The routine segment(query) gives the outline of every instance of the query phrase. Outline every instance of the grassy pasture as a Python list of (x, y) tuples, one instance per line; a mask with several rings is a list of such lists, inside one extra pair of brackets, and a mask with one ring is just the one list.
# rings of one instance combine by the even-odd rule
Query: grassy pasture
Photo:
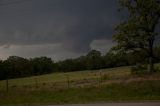
[[(59, 104), (88, 103), (101, 102), (124, 101), (159, 101), (160, 99), (160, 72), (158, 72), (152, 75), (147, 75), (137, 76), (131, 75), (130, 67), (117, 67), (119, 68), (104, 69), (100, 70), (84, 71), (73, 72), (63, 73), (56, 73), (45, 75), (32, 77), (15, 79), (9, 80), (9, 92), (6, 92), (6, 82), (4, 81), (0, 81), (0, 105), (17, 104)], [(159, 67), (159, 64), (156, 64), (156, 67)]]
[[(24, 78), (15, 79), (9, 80), (9, 86), (10, 88), (28, 86), (32, 86), (41, 85), (38, 87), (42, 87), (44, 85), (49, 85), (60, 84), (64, 83), (63, 84), (68, 82), (68, 79), (71, 82), (81, 81), (85, 82), (86, 81), (96, 81), (100, 80), (100, 77), (104, 77), (104, 78), (109, 80), (110, 79), (116, 79), (128, 76), (130, 75), (129, 67), (120, 67), (118, 68), (104, 69), (100, 70), (84, 71), (73, 72), (63, 73), (56, 73), (45, 75), (32, 77)], [(6, 81), (0, 81), (0, 90), (5, 89), (6, 85)]]
[(17, 104), (66, 104), (85, 103), (92, 103), (114, 102), (125, 102), (150, 101), (150, 102), (154, 101), (159, 101), (160, 99), (160, 85), (159, 81), (134, 81), (135, 82), (125, 83), (117, 83), (108, 85), (104, 85), (100, 87), (98, 86), (93, 86), (81, 88), (57, 89), (59, 90), (46, 90), (48, 89), (42, 90), (31, 90), (33, 91), (16, 90), (7, 93), (3, 92), (0, 93), (0, 105)]

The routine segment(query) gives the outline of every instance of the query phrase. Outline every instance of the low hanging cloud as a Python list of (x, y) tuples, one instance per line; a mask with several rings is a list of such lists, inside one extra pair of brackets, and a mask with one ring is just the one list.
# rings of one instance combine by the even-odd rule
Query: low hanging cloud
[(56, 61), (63, 60), (67, 58), (75, 58), (80, 56), (81, 55), (85, 55), (80, 53), (75, 53), (67, 50), (63, 48), (62, 44), (44, 44), (42, 45), (22, 45), (24, 46), (20, 45), (11, 45), (8, 50), (6, 47), (2, 46), (0, 48), (1, 54), (0, 52), (0, 57), (1, 59), (5, 59), (8, 58), (9, 55), (18, 56), (20, 56), (26, 58), (30, 58), (44, 56), (44, 54), (49, 57), (53, 58), (55, 62)]
[[(0, 22), (0, 49), (1, 47), (0, 53), (1, 59), (10, 55), (17, 55), (25, 57), (31, 57), (44, 55), (45, 56), (49, 56), (56, 60), (67, 58), (76, 57), (87, 53), (89, 50), (94, 49), (100, 50), (103, 52), (108, 50), (112, 45), (112, 36), (114, 32), (114, 28), (116, 24), (120, 22), (123, 18), (117, 10), (118, 8), (117, 0), (57, 0), (29, 0), (29, 2), (23, 2), (15, 4), (17, 0), (11, 0), (15, 3), (4, 6), (0, 6), (0, 15), (1, 13)], [(2, 0), (0, 2), (6, 3)], [(110, 43), (103, 43), (108, 42)], [(9, 0), (6, 1), (9, 2)]]
[(110, 48), (115, 45), (111, 40), (104, 39), (101, 39), (97, 40), (93, 40), (90, 45), (90, 48), (94, 50), (97, 50), (102, 52), (102, 54), (104, 54), (109, 51)]

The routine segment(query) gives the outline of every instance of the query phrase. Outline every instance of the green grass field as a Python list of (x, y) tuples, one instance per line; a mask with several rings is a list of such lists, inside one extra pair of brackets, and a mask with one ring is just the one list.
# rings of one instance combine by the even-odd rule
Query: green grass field
[[(130, 67), (118, 67), (120, 68), (115, 68), (99, 70), (85, 71), (74, 72), (62, 73), (56, 73), (45, 75), (33, 77), (15, 79), (9, 80), (9, 92), (6, 91), (6, 81), (0, 81), (0, 105), (15, 104), (55, 104), (78, 103), (90, 103), (99, 102), (122, 101), (145, 101), (160, 100), (160, 73), (158, 72), (151, 75), (144, 75), (140, 76), (132, 75), (131, 76)], [(157, 68), (159, 65), (158, 63)]]
[[(59, 84), (63, 84), (68, 82), (68, 79), (71, 82), (77, 82), (84, 81), (84, 82), (88, 80), (91, 81), (97, 81), (101, 78), (99, 77), (106, 77), (108, 79), (115, 79), (125, 77), (131, 74), (128, 67), (119, 67), (121, 68), (104, 69), (100, 70), (84, 71), (73, 72), (63, 73), (56, 73), (45, 75), (32, 77), (24, 78), (15, 79), (9, 80), (9, 87), (13, 88), (16, 87), (30, 86), (33, 87), (34, 85), (37, 86), (37, 83), (41, 88), (44, 85), (50, 85)], [(6, 81), (0, 81), (0, 90), (4, 89), (6, 85)]]

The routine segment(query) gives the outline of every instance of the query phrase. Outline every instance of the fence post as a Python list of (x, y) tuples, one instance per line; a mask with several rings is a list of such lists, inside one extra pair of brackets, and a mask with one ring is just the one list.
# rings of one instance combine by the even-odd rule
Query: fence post
[(38, 81), (36, 77), (35, 80), (35, 87), (38, 88)]
[(102, 76), (103, 78), (101, 70), (99, 74), (100, 76), (99, 83), (100, 87), (103, 79)]
[(70, 80), (69, 75), (65, 76), (67, 77), (67, 85), (69, 89), (70, 87)]
[(8, 77), (6, 80), (6, 90), (8, 94), (9, 88)]

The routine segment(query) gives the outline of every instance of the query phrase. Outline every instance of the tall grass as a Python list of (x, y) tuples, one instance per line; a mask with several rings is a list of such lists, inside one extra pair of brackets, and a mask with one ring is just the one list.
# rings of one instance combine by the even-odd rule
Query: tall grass
[(75, 88), (66, 89), (50, 90), (35, 90), (31, 91), (17, 90), (11, 91), (8, 93), (0, 93), (0, 105), (9, 104), (61, 104), (80, 103), (88, 103), (101, 102), (105, 102), (118, 101), (116, 102), (123, 101), (134, 101), (151, 100), (149, 101), (156, 100), (160, 100), (160, 95), (159, 88), (160, 90), (160, 85), (159, 81), (152, 81), (148, 82), (144, 81), (140, 81), (136, 82), (133, 82), (125, 84), (123, 83), (112, 84), (108, 85), (104, 85), (100, 87), (97, 86), (95, 87)]

